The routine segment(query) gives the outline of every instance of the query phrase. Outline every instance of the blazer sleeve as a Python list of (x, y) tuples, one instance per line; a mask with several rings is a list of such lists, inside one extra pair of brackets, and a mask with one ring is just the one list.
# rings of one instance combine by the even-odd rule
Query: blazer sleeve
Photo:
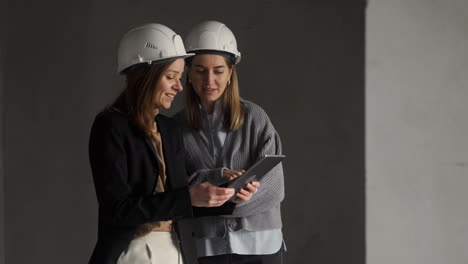
[(100, 210), (108, 216), (113, 224), (117, 226), (137, 226), (144, 223), (153, 221), (174, 220), (179, 218), (192, 216), (192, 208), (188, 188), (184, 187), (179, 189), (156, 194), (143, 194), (133, 192), (131, 186), (128, 182), (129, 177), (139, 177), (136, 175), (128, 175), (127, 164), (128, 160), (132, 158), (125, 148), (124, 138), (114, 120), (110, 118), (103, 118), (98, 116), (94, 122), (91, 132), (89, 146), (89, 157)]

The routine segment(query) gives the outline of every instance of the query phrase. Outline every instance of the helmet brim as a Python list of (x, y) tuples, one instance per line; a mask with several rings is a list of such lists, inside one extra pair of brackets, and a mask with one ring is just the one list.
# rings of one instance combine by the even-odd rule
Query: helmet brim
[(177, 55), (156, 60), (144, 61), (140, 63), (134, 64), (132, 64), (122, 69), (117, 71), (117, 73), (122, 74), (124, 74), (125, 71), (130, 68), (137, 65), (144, 65), (144, 64), (148, 65), (165, 63), (169, 61), (173, 61), (177, 59), (184, 59), (197, 55), (194, 53), (187, 53), (183, 55)]

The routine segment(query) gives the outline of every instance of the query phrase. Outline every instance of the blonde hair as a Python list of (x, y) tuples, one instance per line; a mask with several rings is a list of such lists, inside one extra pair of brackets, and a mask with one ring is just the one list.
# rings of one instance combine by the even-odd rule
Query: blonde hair
[[(242, 126), (244, 119), (244, 109), (240, 102), (237, 73), (235, 66), (228, 59), (223, 56), (228, 66), (232, 71), (230, 82), (227, 86), (221, 98), (220, 98), (222, 106), (224, 121), (224, 127), (229, 130), (234, 131), (238, 129)], [(191, 128), (195, 130), (199, 130), (202, 128), (202, 124), (200, 116), (200, 99), (194, 89), (192, 84), (189, 80), (189, 77), (187, 73), (186, 83), (185, 106), (186, 118)], [(188, 66), (190, 69), (191, 65)]]

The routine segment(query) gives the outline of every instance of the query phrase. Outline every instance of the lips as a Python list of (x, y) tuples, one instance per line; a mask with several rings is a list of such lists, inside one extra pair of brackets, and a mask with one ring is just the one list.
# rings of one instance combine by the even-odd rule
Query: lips
[(176, 95), (176, 94), (165, 93), (166, 97), (167, 95), (172, 101)]
[(203, 92), (209, 94), (215, 93), (217, 89), (209, 88), (203, 88)]

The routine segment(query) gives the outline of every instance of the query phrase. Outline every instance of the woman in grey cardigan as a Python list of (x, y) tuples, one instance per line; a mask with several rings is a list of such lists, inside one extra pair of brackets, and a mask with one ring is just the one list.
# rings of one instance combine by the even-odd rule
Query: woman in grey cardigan
[[(198, 25), (191, 30), (185, 42), (188, 51), (197, 54), (187, 60), (188, 69), (185, 108), (175, 116), (181, 125), (186, 153), (186, 167), (190, 177), (190, 184), (206, 182), (218, 185), (237, 177), (266, 154), (281, 154), (281, 144), (279, 136), (264, 110), (254, 103), (239, 98), (238, 83), (235, 65), (241, 60), (234, 35), (224, 24), (214, 21), (207, 21)], [(199, 263), (281, 263), (282, 259), (283, 242), (280, 204), (284, 197), (283, 171), (281, 162), (259, 181), (248, 184), (247, 188), (241, 192), (231, 205), (233, 209), (227, 213), (221, 210), (211, 216), (200, 217), (193, 220), (194, 233), (196, 240)]]

